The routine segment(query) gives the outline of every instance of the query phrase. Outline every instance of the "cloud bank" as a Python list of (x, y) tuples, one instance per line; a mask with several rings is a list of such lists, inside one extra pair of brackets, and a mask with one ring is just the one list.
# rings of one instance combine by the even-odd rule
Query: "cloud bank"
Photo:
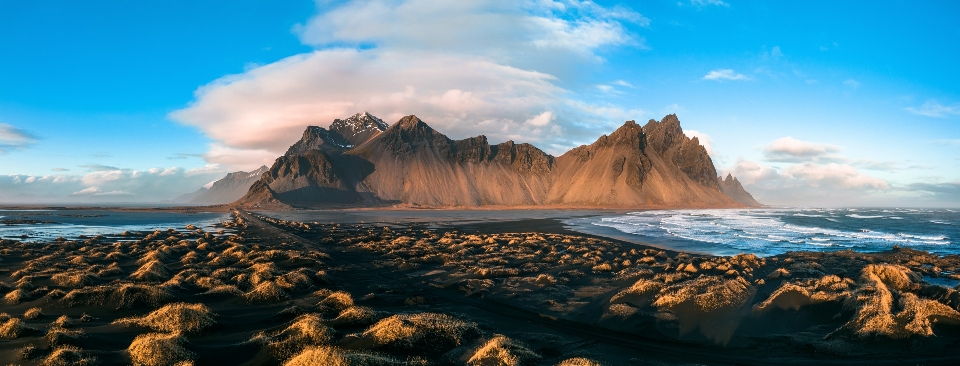
[(23, 130), (11, 125), (3, 123), (0, 123), (0, 155), (12, 150), (24, 148), (35, 143), (37, 139), (35, 136)]
[(20, 174), (0, 175), (0, 203), (64, 203), (115, 202), (137, 203), (158, 202), (172, 199), (179, 195), (186, 193), (185, 189), (193, 190), (212, 180), (221, 178), (226, 173), (217, 166), (207, 166), (189, 170), (178, 167), (156, 168), (145, 170), (122, 169), (100, 165), (93, 164), (80, 167), (88, 170), (84, 173), (74, 174), (26, 175)]
[(960, 103), (956, 103), (948, 106), (944, 106), (935, 100), (928, 100), (919, 107), (917, 108), (911, 107), (907, 107), (906, 110), (914, 114), (930, 117), (939, 118), (945, 118), (949, 116), (960, 116)]
[(595, 137), (627, 119), (638, 119), (640, 111), (583, 102), (561, 86), (561, 80), (576, 80), (583, 65), (603, 63), (603, 51), (618, 47), (644, 47), (642, 39), (629, 33), (625, 24), (647, 25), (650, 20), (625, 7), (602, 7), (590, 1), (462, 1), (416, 0), (404, 2), (380, 1), (350, 1), (326, 10), (294, 29), (302, 42), (317, 49), (234, 75), (226, 76), (196, 90), (194, 102), (170, 115), (172, 119), (198, 128), (215, 141), (205, 155), (207, 162), (248, 169), (270, 162), (296, 140), (307, 125), (327, 126), (333, 120), (366, 110), (390, 123), (413, 113), (441, 131), (456, 139), (485, 133), (492, 141), (518, 140), (536, 143), (553, 152), (561, 152)]

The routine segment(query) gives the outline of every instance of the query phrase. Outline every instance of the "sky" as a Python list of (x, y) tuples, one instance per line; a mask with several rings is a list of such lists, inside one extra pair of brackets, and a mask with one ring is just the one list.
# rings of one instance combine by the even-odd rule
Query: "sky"
[(327, 126), (335, 119), (367, 111), (391, 123), (412, 113), (452, 139), (484, 134), (494, 143), (510, 140), (532, 143), (555, 156), (613, 131), (627, 120), (645, 121), (676, 113), (687, 135), (700, 138), (721, 174), (734, 174), (762, 204), (797, 206), (960, 207), (960, 51), (960, 2), (752, 2), (708, 0), (619, 2), (566, 0), (488, 1), (479, 0), (347, 1), (55, 1), (0, 3), (0, 203), (165, 202), (233, 172), (269, 165), (311, 125)]

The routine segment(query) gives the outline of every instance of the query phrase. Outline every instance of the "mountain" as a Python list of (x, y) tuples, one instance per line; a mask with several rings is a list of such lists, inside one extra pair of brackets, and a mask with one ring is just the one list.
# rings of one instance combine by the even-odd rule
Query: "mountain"
[(180, 195), (174, 198), (171, 202), (178, 203), (188, 203), (195, 199), (207, 191), (209, 189), (206, 187), (202, 187), (195, 191)]
[(225, 177), (213, 182), (210, 187), (202, 187), (195, 192), (177, 197), (174, 201), (202, 205), (210, 205), (231, 203), (244, 196), (249, 189), (260, 177), (268, 168), (265, 165), (256, 170), (248, 172), (240, 171), (227, 174)]
[(685, 137), (676, 115), (668, 115), (660, 121), (651, 120), (643, 127), (631, 120), (608, 136), (604, 135), (592, 144), (578, 147), (558, 157), (554, 157), (529, 144), (518, 144), (510, 141), (492, 146), (483, 135), (461, 140), (452, 140), (411, 114), (389, 127), (377, 118), (364, 113), (334, 123), (329, 130), (314, 126), (308, 127), (301, 139), (264, 174), (236, 204), (248, 207), (273, 208), (397, 204), (418, 207), (536, 206), (621, 207), (739, 207), (744, 206), (721, 191), (712, 161), (698, 140)]
[(718, 176), (717, 179), (722, 192), (736, 201), (744, 205), (752, 207), (762, 207), (763, 205), (756, 201), (752, 195), (744, 189), (738, 179), (729, 174), (725, 179)]
[(362, 112), (345, 119), (336, 119), (330, 126), (329, 130), (338, 134), (348, 141), (351, 146), (358, 146), (375, 137), (387, 129), (388, 125), (378, 118), (366, 112)]

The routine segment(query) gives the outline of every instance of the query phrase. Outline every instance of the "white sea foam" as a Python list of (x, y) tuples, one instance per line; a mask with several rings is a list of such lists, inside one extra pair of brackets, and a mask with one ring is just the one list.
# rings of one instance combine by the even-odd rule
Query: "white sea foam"
[[(943, 253), (960, 253), (960, 249), (954, 244), (958, 237), (956, 230), (940, 232), (931, 224), (956, 226), (945, 220), (919, 220), (915, 217), (889, 216), (877, 213), (911, 210), (841, 209), (829, 210), (767, 209), (747, 210), (671, 210), (638, 212), (592, 221), (593, 225), (610, 227), (622, 232), (649, 238), (682, 240), (704, 244), (700, 251), (724, 253), (740, 251), (764, 255), (776, 254), (794, 250), (827, 250), (850, 249), (868, 251), (886, 250), (895, 245)], [(947, 214), (945, 210), (924, 212), (913, 211), (925, 215), (936, 215)], [(889, 219), (897, 220), (896, 224), (889, 221), (880, 221)], [(923, 226), (918, 223), (929, 222)]]

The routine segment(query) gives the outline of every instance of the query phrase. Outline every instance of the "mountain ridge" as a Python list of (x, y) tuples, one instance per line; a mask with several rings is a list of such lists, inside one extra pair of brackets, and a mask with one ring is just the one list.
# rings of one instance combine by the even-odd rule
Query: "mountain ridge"
[(177, 197), (174, 201), (196, 205), (208, 205), (227, 204), (233, 202), (242, 197), (248, 192), (252, 184), (260, 179), (260, 175), (267, 171), (268, 167), (264, 165), (257, 169), (249, 172), (243, 171), (239, 171), (226, 174), (224, 177), (211, 183), (209, 187), (204, 186), (194, 192)]
[[(509, 141), (492, 146), (484, 135), (458, 140), (450, 139), (414, 115), (406, 116), (389, 126), (366, 112), (332, 124), (330, 130), (310, 125), (302, 137), (234, 204), (242, 207), (282, 209), (298, 207), (397, 205), (407, 207), (665, 207), (743, 207), (747, 205), (723, 193), (711, 159), (697, 139), (684, 136), (677, 115), (668, 115), (660, 121), (650, 120), (644, 127), (630, 120), (609, 135), (603, 135), (592, 144), (579, 146), (556, 158), (529, 144)], [(345, 145), (342, 133), (333, 130), (334, 125), (363, 126), (362, 132), (370, 132)]]

